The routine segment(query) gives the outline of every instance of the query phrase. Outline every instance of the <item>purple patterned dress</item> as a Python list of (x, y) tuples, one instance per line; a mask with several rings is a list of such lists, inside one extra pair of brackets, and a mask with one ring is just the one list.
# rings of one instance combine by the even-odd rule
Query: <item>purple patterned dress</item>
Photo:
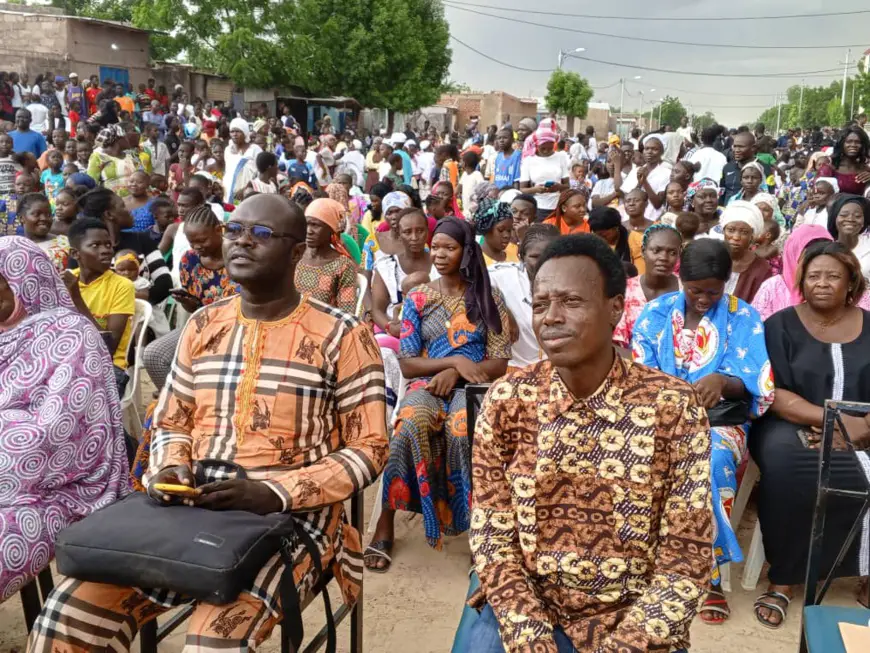
[(111, 359), (99, 333), (90, 321), (74, 311), (70, 296), (45, 253), (24, 237), (0, 237), (0, 273), (26, 315), (13, 326), (0, 326), (0, 603), (13, 595), (51, 562), (58, 531), (125, 495), (130, 489), (120, 407)]

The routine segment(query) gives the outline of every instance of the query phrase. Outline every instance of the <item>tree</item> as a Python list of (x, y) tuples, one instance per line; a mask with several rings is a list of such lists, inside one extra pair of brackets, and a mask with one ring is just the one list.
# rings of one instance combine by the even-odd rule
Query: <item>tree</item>
[(471, 87), (466, 83), (462, 82), (458, 82), (451, 80), (449, 80), (442, 85), (442, 93), (449, 94), (454, 94), (471, 93), (472, 91)]
[(573, 134), (573, 127), (574, 117), (585, 118), (588, 113), (588, 104), (593, 95), (593, 90), (586, 80), (576, 73), (562, 70), (554, 70), (547, 84), (547, 95), (545, 99), (548, 108), (551, 112), (560, 113), (566, 115), (568, 132)]
[(688, 115), (687, 111), (679, 99), (666, 95), (660, 105), (653, 108), (653, 117), (658, 120), (659, 127), (666, 124), (675, 128), (679, 125), (682, 118)]
[(452, 54), (448, 46), (449, 32), (441, 4), (432, 0), (298, 0), (276, 3), (269, 0), (130, 0), (134, 2), (133, 21), (135, 25), (167, 32), (153, 38), (156, 56), (169, 59), (183, 54), (188, 62), (226, 75), (240, 85), (263, 88), (298, 86), (314, 94), (354, 96), (362, 105), (409, 112), (437, 101), (447, 76)]
[(693, 129), (698, 134), (705, 129), (712, 126), (717, 123), (717, 121), (713, 113), (708, 111), (701, 115), (693, 115), (691, 118)]

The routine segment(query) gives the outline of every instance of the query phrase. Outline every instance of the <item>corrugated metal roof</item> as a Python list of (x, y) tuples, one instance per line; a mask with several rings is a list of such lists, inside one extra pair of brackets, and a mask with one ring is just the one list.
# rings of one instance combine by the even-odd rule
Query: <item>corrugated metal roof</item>
[(29, 17), (35, 17), (65, 19), (104, 25), (132, 32), (141, 33), (151, 33), (166, 34), (166, 32), (155, 30), (149, 30), (138, 28), (127, 23), (122, 22), (88, 17), (67, 15), (63, 14), (30, 12), (24, 11), (13, 11), (2, 9), (0, 14), (5, 14)]

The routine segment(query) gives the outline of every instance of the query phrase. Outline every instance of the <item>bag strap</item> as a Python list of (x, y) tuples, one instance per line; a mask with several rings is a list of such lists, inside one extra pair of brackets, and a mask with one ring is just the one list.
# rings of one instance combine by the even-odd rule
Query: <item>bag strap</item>
[[(291, 552), (286, 546), (281, 548), (281, 556), (285, 563), (285, 568), (280, 579), (279, 590), (283, 617), (281, 623), (283, 632), (281, 644), (283, 653), (298, 653), (304, 636), (304, 630), (302, 622), (302, 609), (299, 593), (293, 577), (293, 561)], [(325, 609), (327, 626), (327, 642), (326, 653), (336, 653), (336, 626), (329, 596), (323, 576), (322, 560), (317, 546), (305, 529), (297, 525), (294, 539), (301, 540), (311, 559), (317, 574), (317, 580), (312, 590), (322, 595)]]
[(245, 469), (241, 466), (232, 462), (216, 459), (209, 458), (200, 460), (194, 462), (193, 471), (197, 485), (205, 484), (205, 468), (210, 467), (217, 467), (221, 466), (234, 471), (236, 475), (236, 479), (243, 480), (247, 480), (247, 474)]

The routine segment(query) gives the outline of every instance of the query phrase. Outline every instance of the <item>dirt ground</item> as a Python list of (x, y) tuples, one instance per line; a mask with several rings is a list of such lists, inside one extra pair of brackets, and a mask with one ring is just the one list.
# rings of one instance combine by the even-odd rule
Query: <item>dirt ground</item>
[[(467, 537), (448, 538), (440, 552), (427, 547), (419, 517), (399, 515), (396, 521), (396, 541), (393, 552), (394, 563), (387, 574), (366, 573), (364, 581), (364, 650), (374, 653), (446, 653), (450, 651), (468, 586), (469, 550)], [(798, 649), (800, 626), (800, 599), (793, 601), (785, 626), (777, 630), (766, 629), (756, 621), (752, 608), (755, 598), (765, 589), (766, 571), (762, 572), (759, 588), (753, 592), (744, 591), (740, 584), (743, 564), (738, 564), (732, 571), (732, 592), (728, 596), (733, 616), (722, 626), (709, 626), (696, 619), (691, 628), (692, 653), (795, 653)], [(0, 605), (0, 653), (21, 653), (24, 649), (26, 634), (20, 601), (16, 597)], [(856, 580), (844, 580), (836, 583), (825, 603), (855, 606), (854, 591)], [(318, 599), (305, 612), (306, 639), (316, 633), (323, 625), (323, 603)], [(747, 552), (755, 521), (754, 507), (749, 504), (739, 534), (742, 547)], [(183, 647), (183, 633), (178, 633), (161, 644), (160, 653), (179, 653)], [(339, 626), (338, 651), (349, 653), (348, 621)], [(366, 491), (366, 521), (370, 517), (377, 490), (376, 485)], [(261, 647), (262, 653), (280, 653), (280, 644), (275, 636)], [(149, 396), (153, 386), (146, 382), (142, 395)], [(334, 608), (340, 601), (334, 591), (332, 597)]]

